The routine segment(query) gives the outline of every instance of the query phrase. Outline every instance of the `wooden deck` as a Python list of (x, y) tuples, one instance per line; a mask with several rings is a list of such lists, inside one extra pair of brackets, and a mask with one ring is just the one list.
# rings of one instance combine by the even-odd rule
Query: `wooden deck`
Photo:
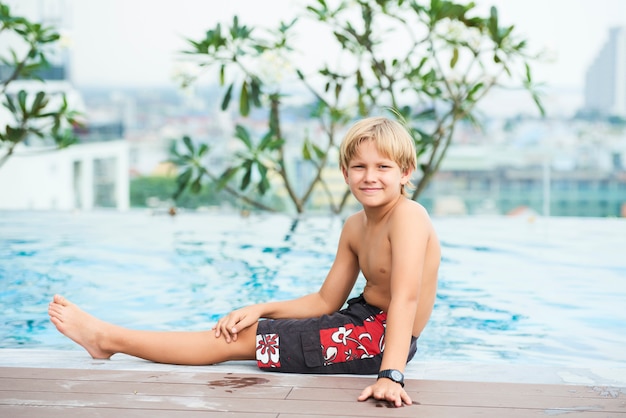
[(473, 416), (507, 418), (540, 416), (589, 417), (626, 417), (626, 388), (539, 384), (491, 383), (427, 380), (409, 380), (405, 386), (415, 404), (396, 409), (381, 401), (356, 402), (356, 398), (370, 377), (299, 375), (268, 373), (255, 374), (196, 371), (192, 367), (187, 371), (103, 370), (0, 367), (0, 417), (65, 417), (69, 418), (110, 417), (159, 417), (176, 418), (209, 417), (309, 418), (320, 417), (462, 417)]

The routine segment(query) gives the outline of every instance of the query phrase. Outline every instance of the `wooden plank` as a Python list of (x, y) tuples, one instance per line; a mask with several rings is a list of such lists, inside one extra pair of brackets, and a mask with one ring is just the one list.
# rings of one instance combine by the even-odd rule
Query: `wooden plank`
[[(273, 386), (293, 386), (304, 379), (311, 378), (315, 379), (314, 375), (283, 374), (277, 373), (262, 373), (240, 374), (207, 371), (196, 372), (194, 367), (189, 367), (189, 372), (138, 371), (120, 370), (65, 369), (51, 369), (8, 367), (0, 367), (0, 378), (54, 380), (61, 378), (71, 380), (98, 381), (125, 382), (151, 382), (174, 383), (189, 383), (206, 384), (210, 382), (228, 379), (228, 376), (234, 376), (239, 379), (264, 380), (271, 380)], [(351, 386), (356, 386), (355, 381), (338, 377), (337, 383), (341, 385), (341, 381), (348, 381)], [(324, 387), (328, 382), (319, 382), (320, 387)], [(323, 380), (334, 376), (321, 376)], [(354, 377), (357, 381), (360, 377)]]
[[(81, 407), (67, 407), (55, 406), (51, 407), (22, 405), (18, 406), (6, 406), (0, 405), (0, 416), (16, 418), (29, 418), (33, 417), (42, 418), (63, 416), (65, 418), (117, 418), (121, 416), (130, 418), (150, 416), (156, 418), (164, 417), (181, 418), (189, 418), (218, 416), (249, 418), (253, 417), (266, 418), (272, 417), (289, 418), (367, 417), (419, 417), (448, 418), (469, 417), (498, 418), (516, 418), (556, 416), (564, 416), (578, 418), (591, 418), (624, 417), (621, 413), (594, 412), (572, 409), (546, 410), (535, 410), (512, 408), (463, 407), (422, 405), (394, 408), (380, 402), (369, 401), (364, 403), (355, 403), (353, 408), (347, 410), (336, 408), (332, 402), (318, 401), (313, 409), (309, 403), (294, 403), (291, 408), (286, 408), (282, 405), (278, 405), (278, 409), (289, 412), (267, 413), (262, 413), (257, 410), (246, 412), (220, 411), (203, 409), (179, 410), (162, 408), (161, 404), (155, 405), (151, 408)], [(315, 410), (315, 414), (306, 413)], [(360, 406), (367, 406), (366, 410)]]
[(374, 417), (385, 415), (381, 409), (394, 409), (393, 416), (410, 417), (428, 411), (437, 412), (434, 416), (454, 416), (470, 414), (485, 414), (491, 416), (509, 416), (515, 412), (524, 410), (528, 414), (556, 415), (598, 412), (604, 416), (626, 415), (625, 403), (619, 399), (610, 399), (616, 403), (608, 405), (567, 404), (563, 403), (543, 404), (521, 402), (517, 405), (488, 405), (489, 402), (478, 401), (471, 405), (455, 402), (453, 397), (445, 395), (440, 404), (426, 404), (420, 399), (416, 405), (400, 408), (391, 408), (388, 404), (377, 401), (357, 402), (353, 396), (343, 397), (339, 401), (322, 397), (322, 393), (313, 394), (313, 400), (294, 399), (275, 399), (269, 400), (257, 397), (243, 398), (236, 398), (232, 396), (185, 396), (163, 395), (125, 395), (105, 393), (82, 393), (78, 397), (76, 393), (32, 392), (0, 392), (0, 404), (61, 408), (73, 408), (78, 407), (129, 410), (139, 409), (182, 410), (213, 412), (231, 412), (267, 415), (283, 413), (298, 414), (304, 411), (312, 411), (321, 416), (351, 416)]
[[(205, 371), (208, 367), (202, 367), (203, 372), (196, 372), (197, 367), (189, 367), (190, 372), (157, 372), (113, 370), (59, 369), (16, 368), (0, 368), (0, 377), (20, 379), (27, 379), (31, 378), (41, 380), (49, 379), (56, 380), (60, 379), (75, 380), (123, 382), (149, 382), (197, 384), (211, 384), (228, 386), (228, 379), (236, 375), (231, 384), (237, 386), (237, 379), (250, 379), (250, 383), (257, 379), (267, 379), (272, 386), (299, 387), (314, 387), (325, 388), (329, 387), (362, 390), (374, 377), (368, 376), (307, 375), (271, 373), (239, 374)], [(568, 385), (479, 382), (422, 380), (411, 379), (406, 382), (406, 390), (422, 392), (479, 393), (498, 394), (515, 392), (521, 396), (543, 394), (554, 396), (569, 396), (573, 394), (584, 397), (613, 396), (626, 393), (626, 389), (617, 387)]]
[(195, 417), (199, 413), (220, 416), (303, 418), (346, 416), (351, 417), (415, 416), (450, 417), (467, 416), (500, 417), (556, 416), (564, 414), (570, 417), (626, 417), (626, 396), (623, 388), (590, 387), (580, 386), (409, 380), (406, 386), (416, 405), (395, 409), (385, 402), (377, 401), (357, 402), (356, 397), (373, 377), (300, 375), (268, 373), (240, 374), (207, 371), (205, 367), (191, 368), (189, 372), (171, 371), (166, 372), (111, 370), (67, 369), (0, 368), (0, 417), (99, 417), (140, 416)]
[(149, 383), (141, 382), (86, 381), (58, 379), (59, 380), (15, 379), (0, 378), (0, 388), (7, 391), (53, 392), (57, 393), (70, 392), (78, 394), (83, 393), (136, 394), (191, 396), (218, 396), (228, 394), (235, 397), (257, 397), (267, 399), (285, 399), (292, 387), (280, 386), (273, 386), (265, 384), (249, 384), (249, 380), (236, 378), (229, 380), (225, 380), (223, 384), (214, 385), (202, 384), (167, 383), (153, 382)]
[[(606, 412), (626, 412), (626, 395), (614, 398), (593, 398), (570, 396), (530, 395), (521, 396), (517, 393), (513, 392), (496, 396), (488, 393), (472, 394), (459, 393), (423, 392), (414, 392), (409, 390), (408, 393), (414, 402), (423, 405), (441, 405), (465, 407), (515, 408), (536, 409), (561, 409)], [(356, 399), (360, 391), (346, 389), (339, 391), (333, 388), (294, 388), (287, 399), (300, 400), (310, 400), (323, 399), (333, 401), (344, 399)]]
[(0, 405), (0, 417), (21, 418), (118, 418), (202, 418), (210, 417), (247, 418), (277, 418), (279, 414), (240, 413), (219, 411), (221, 412), (189, 410), (130, 409), (99, 408), (77, 407), (43, 407), (21, 406), (10, 406)]
[(614, 388), (602, 386), (595, 386), (544, 384), (512, 383), (508, 382), (481, 382), (426, 380), (408, 380), (405, 386), (407, 390), (422, 392), (459, 393), (474, 394), (487, 393), (496, 396), (500, 394), (511, 393), (516, 393), (522, 396), (536, 395), (540, 394), (554, 396), (568, 396), (591, 397), (591, 398), (615, 395), (626, 393), (626, 389), (622, 388)]
[[(624, 417), (621, 415), (610, 415), (600, 412), (572, 411), (546, 411), (522, 409), (508, 409), (478, 408), (466, 408), (439, 406), (438, 407), (428, 406), (419, 406), (412, 410), (413, 417), (426, 418), (457, 418), (461, 417), (466, 418), (476, 417), (485, 418), (518, 418), (541, 417), (545, 418), (551, 416), (571, 418), (613, 418)], [(281, 413), (278, 418), (318, 418), (339, 417), (341, 415), (315, 414), (299, 414)], [(377, 417), (385, 418), (397, 416), (394, 411), (390, 411), (385, 407), (381, 406), (380, 413)]]
[[(227, 412), (269, 414), (289, 413), (296, 414), (306, 411), (315, 411), (319, 414), (331, 416), (377, 417), (382, 413), (378, 402), (357, 402), (352, 399), (339, 401), (319, 400), (310, 401), (302, 400), (268, 400), (260, 398), (249, 398), (245, 399), (230, 397), (197, 397), (129, 395), (84, 393), (77, 396), (73, 393), (31, 392), (15, 392), (8, 396), (0, 391), (0, 405), (18, 405), (34, 407), (49, 407), (60, 408), (81, 407), (125, 410), (144, 409), (175, 410), (191, 410), (211, 412)], [(394, 416), (401, 417), (414, 417), (415, 412), (412, 406), (402, 408), (394, 408)]]

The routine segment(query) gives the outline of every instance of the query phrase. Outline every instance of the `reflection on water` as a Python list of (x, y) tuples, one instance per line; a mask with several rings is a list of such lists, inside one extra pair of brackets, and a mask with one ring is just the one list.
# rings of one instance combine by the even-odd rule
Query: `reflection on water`
[[(183, 214), (174, 218), (150, 216), (142, 212), (49, 213), (1, 213), (0, 217), (0, 348), (75, 348), (71, 342), (57, 333), (47, 319), (46, 307), (53, 293), (62, 293), (99, 317), (128, 327), (148, 329), (206, 329), (222, 315), (242, 305), (269, 300), (293, 298), (318, 289), (333, 260), (342, 222), (339, 217), (305, 217), (298, 219), (277, 215), (243, 217), (221, 214)], [(419, 359), (528, 363), (552, 365), (624, 365), (626, 312), (621, 305), (626, 292), (626, 263), (622, 255), (626, 224), (625, 220), (556, 218), (531, 220), (512, 218), (433, 219), (442, 241), (443, 255), (438, 296), (432, 319), (419, 342)], [(363, 286), (361, 280), (352, 294), (357, 295)]]

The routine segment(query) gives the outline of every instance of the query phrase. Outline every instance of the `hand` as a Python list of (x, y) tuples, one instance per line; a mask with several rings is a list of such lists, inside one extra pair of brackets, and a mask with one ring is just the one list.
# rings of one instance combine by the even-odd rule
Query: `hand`
[(387, 401), (397, 407), (402, 406), (403, 402), (407, 405), (412, 405), (412, 400), (400, 384), (386, 378), (382, 378), (377, 380), (375, 384), (366, 387), (358, 398), (359, 401), (365, 401), (371, 397), (375, 399)]
[(213, 328), (216, 338), (223, 336), (227, 343), (237, 341), (237, 334), (243, 330), (258, 322), (260, 315), (254, 304), (253, 306), (243, 308), (233, 311), (219, 320)]

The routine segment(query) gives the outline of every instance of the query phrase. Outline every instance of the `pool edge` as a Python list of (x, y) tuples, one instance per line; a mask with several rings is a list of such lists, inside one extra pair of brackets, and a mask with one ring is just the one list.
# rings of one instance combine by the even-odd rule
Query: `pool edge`
[[(626, 388), (626, 367), (599, 367), (579, 368), (495, 363), (491, 364), (464, 362), (438, 362), (414, 360), (407, 365), (405, 373), (407, 379), (492, 382), (539, 384), (556, 384), (617, 387)], [(241, 374), (264, 373), (257, 368), (255, 361), (236, 361), (207, 366), (183, 366), (153, 363), (118, 353), (110, 360), (93, 359), (81, 350), (4, 349), (0, 349), (0, 367), (52, 368), (71, 369), (161, 371), (243, 373)]]

